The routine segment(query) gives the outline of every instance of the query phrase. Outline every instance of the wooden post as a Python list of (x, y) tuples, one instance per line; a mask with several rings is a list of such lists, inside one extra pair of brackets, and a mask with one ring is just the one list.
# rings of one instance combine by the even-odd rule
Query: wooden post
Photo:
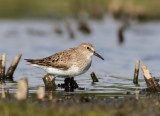
[(37, 95), (38, 100), (43, 101), (45, 97), (45, 92), (44, 87), (40, 86), (39, 88), (38, 86)]
[(6, 58), (6, 54), (4, 52), (1, 57), (1, 66), (0, 70), (1, 68), (0, 73), (0, 79), (1, 83), (4, 83), (5, 74), (5, 70)]
[(22, 54), (19, 54), (19, 55), (15, 57), (10, 66), (8, 69), (8, 70), (5, 77), (7, 78), (5, 79), (8, 79), (12, 81), (13, 81), (13, 75), (16, 68), (21, 58)]
[(118, 32), (118, 42), (120, 45), (124, 43), (125, 39), (124, 36), (125, 26), (123, 25), (119, 27)]
[(98, 78), (97, 77), (93, 71), (91, 74), (90, 74), (93, 81), (94, 82), (99, 82)]
[(60, 29), (61, 28), (57, 26), (57, 28), (56, 26), (54, 30), (55, 32), (56, 33), (60, 35), (64, 32)]
[(148, 68), (146, 67), (148, 66), (142, 66), (141, 69), (142, 67), (143, 74), (148, 88), (146, 89), (150, 92), (156, 92), (160, 91), (160, 87), (156, 78), (152, 77), (152, 76)]
[(23, 78), (19, 80), (18, 85), (18, 89), (16, 95), (17, 100), (22, 101), (27, 99), (28, 93), (28, 82), (27, 78)]
[(52, 77), (52, 75), (48, 74), (46, 75), (42, 78), (44, 82), (45, 86), (45, 89), (48, 90), (52, 90), (52, 91), (56, 89), (56, 86), (55, 81)]
[(152, 76), (147, 66), (143, 66), (141, 67), (144, 77), (144, 78), (146, 81), (147, 86), (149, 87), (151, 84), (148, 80), (149, 80), (153, 77)]
[(90, 34), (91, 32), (91, 28), (89, 26), (88, 21), (87, 23), (88, 16), (87, 12), (80, 12), (78, 16), (79, 20), (79, 22), (78, 27), (79, 31), (83, 32), (85, 34)]
[(75, 35), (71, 27), (71, 25), (68, 19), (65, 19), (64, 22), (66, 26), (66, 28), (68, 32), (71, 39), (74, 39), (75, 37)]
[(138, 60), (137, 59), (135, 69), (133, 82), (134, 84), (138, 84), (138, 79), (139, 71), (140, 61)]
[(86, 34), (90, 34), (91, 33), (91, 29), (89, 27), (88, 23), (84, 21), (80, 21), (82, 22), (79, 22), (79, 26), (78, 29), (82, 32)]

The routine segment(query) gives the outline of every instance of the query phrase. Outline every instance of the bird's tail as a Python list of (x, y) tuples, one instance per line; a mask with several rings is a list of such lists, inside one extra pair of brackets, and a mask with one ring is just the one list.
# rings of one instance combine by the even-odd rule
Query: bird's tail
[(23, 59), (25, 60), (31, 64), (34, 64), (41, 65), (45, 62), (44, 61), (43, 59)]
[(26, 60), (28, 62), (32, 64), (36, 64), (36, 61), (38, 60), (32, 59), (23, 59)]
[(28, 65), (39, 68), (40, 68), (44, 69), (42, 68), (44, 67), (39, 64), (39, 60), (35, 59), (23, 59), (25, 60), (30, 63), (26, 65)]

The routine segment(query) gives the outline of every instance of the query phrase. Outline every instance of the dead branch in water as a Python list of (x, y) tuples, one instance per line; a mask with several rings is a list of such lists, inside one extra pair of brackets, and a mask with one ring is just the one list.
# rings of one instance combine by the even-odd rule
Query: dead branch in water
[(22, 54), (19, 54), (19, 55), (15, 57), (10, 66), (8, 69), (7, 73), (6, 74), (5, 78), (10, 80), (13, 81), (13, 75), (16, 68), (21, 58)]
[(138, 60), (137, 59), (135, 69), (133, 82), (134, 84), (138, 84), (138, 79), (139, 71), (140, 61)]
[(88, 18), (88, 14), (85, 12), (80, 12), (78, 18), (79, 16), (79, 22), (78, 27), (79, 31), (83, 32), (85, 34), (90, 34), (91, 33), (91, 29), (87, 20)]
[(1, 64), (0, 68), (1, 66), (0, 70), (1, 68), (0, 73), (0, 79), (1, 83), (4, 83), (5, 76), (5, 72), (6, 58), (6, 54), (4, 52), (1, 57), (1, 63), (0, 64)]
[(160, 87), (158, 83), (158, 81), (154, 76), (153, 78), (148, 68), (146, 67), (148, 66), (142, 66), (141, 68), (143, 72), (144, 78), (146, 82), (148, 89), (147, 87), (147, 91), (152, 92), (156, 92), (160, 91)]
[(98, 78), (97, 77), (93, 71), (91, 74), (90, 74), (93, 81), (94, 82), (99, 82)]
[(67, 19), (65, 20), (64, 21), (65, 25), (68, 33), (71, 39), (74, 39), (75, 37), (75, 35), (71, 26), (71, 24), (69, 20)]

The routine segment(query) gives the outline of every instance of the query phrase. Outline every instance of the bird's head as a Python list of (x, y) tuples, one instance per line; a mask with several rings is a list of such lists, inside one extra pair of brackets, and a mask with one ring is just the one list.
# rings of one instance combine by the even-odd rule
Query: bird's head
[(82, 43), (81, 46), (80, 44), (78, 48), (83, 51), (83, 53), (90, 57), (94, 55), (102, 59), (103, 61), (104, 59), (102, 56), (95, 52), (95, 49), (93, 45), (89, 43)]

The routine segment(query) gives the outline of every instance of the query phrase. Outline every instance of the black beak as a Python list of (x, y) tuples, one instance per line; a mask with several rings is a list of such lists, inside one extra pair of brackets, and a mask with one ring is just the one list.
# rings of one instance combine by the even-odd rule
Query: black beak
[(103, 60), (105, 59), (97, 53), (95, 52), (94, 52), (94, 55), (102, 59)]

